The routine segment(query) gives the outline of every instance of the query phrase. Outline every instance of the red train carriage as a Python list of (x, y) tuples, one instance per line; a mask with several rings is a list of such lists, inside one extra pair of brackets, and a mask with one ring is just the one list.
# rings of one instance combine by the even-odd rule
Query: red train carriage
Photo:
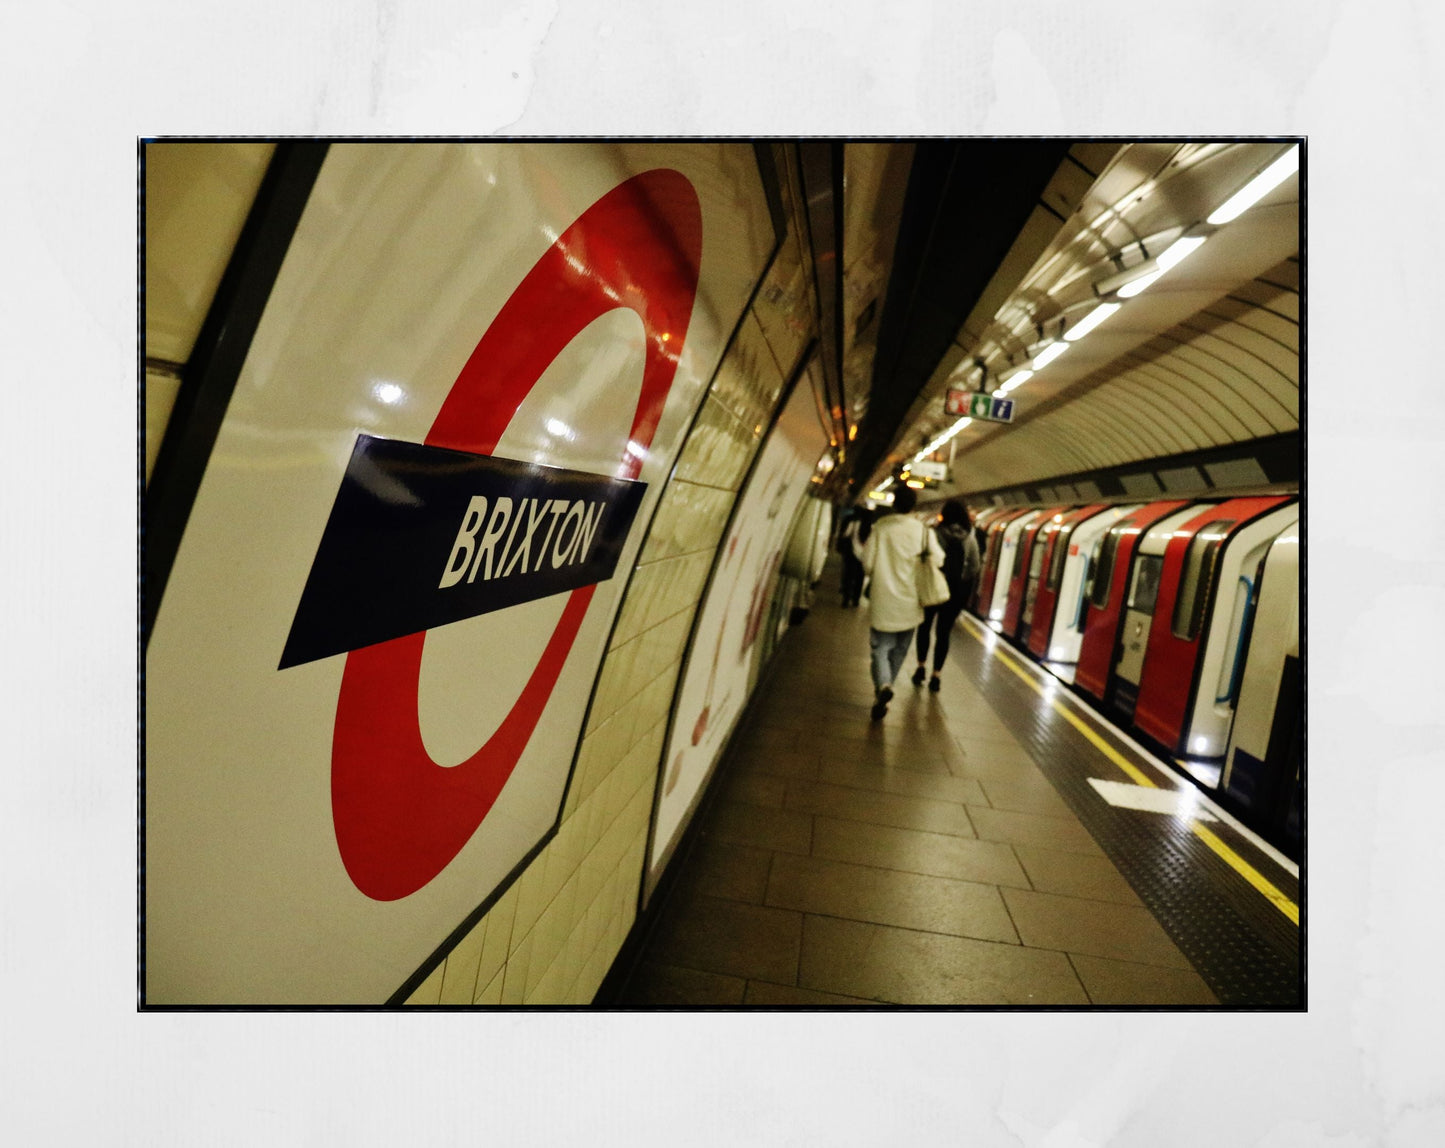
[[(1026, 525), (1018, 539), (1009, 576), (1002, 619), (1003, 632), (1010, 637), (1017, 637), (1024, 609), (1029, 577), (1037, 578), (1038, 572), (1034, 564), (1035, 543), (1043, 527), (1068, 508), (1061, 506), (1055, 506), (1044, 511)], [(998, 588), (991, 614), (998, 612)]]
[(1084, 632), (1073, 683), (1101, 703), (1109, 700), (1111, 681), (1133, 560), (1139, 542), (1145, 531), (1165, 517), (1189, 505), (1187, 501), (1171, 500), (1148, 504), (1122, 520), (1109, 531), (1104, 540), (1085, 611)]
[(1233, 498), (1197, 513), (1172, 531), (1159, 568), (1154, 625), (1150, 627), (1133, 719), (1136, 728), (1173, 752), (1218, 759), (1224, 754), (1233, 713), (1230, 682), (1247, 632), (1251, 595), (1247, 570), (1252, 573), (1272, 538), (1298, 518), (1298, 504), (1285, 497)]
[[(1053, 626), (1065, 563), (1075, 529), (1082, 523), (1105, 509), (1105, 504), (1098, 503), (1067, 511), (1052, 519), (1041, 531), (1042, 551), (1035, 563), (1040, 573), (1030, 579), (1022, 621), (1029, 651), (1040, 659), (1047, 658), (1049, 638)], [(1040, 550), (1038, 541), (1034, 549)]]
[[(993, 602), (999, 588), (1000, 573), (1009, 569), (1008, 559), (1012, 554), (1022, 524), (1030, 521), (1039, 512), (1025, 508), (1013, 508), (990, 520), (988, 527), (987, 543), (983, 550), (981, 572), (974, 602), (975, 612), (986, 621), (994, 619)], [(1003, 597), (999, 597), (999, 617), (1002, 612)], [(1007, 573), (1003, 577), (1003, 585), (1007, 586)]]

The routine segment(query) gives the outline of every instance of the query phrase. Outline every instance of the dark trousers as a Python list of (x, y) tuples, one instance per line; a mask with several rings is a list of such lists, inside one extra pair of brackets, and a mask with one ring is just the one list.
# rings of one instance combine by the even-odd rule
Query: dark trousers
[(845, 552), (841, 554), (843, 562), (842, 583), (842, 597), (844, 606), (857, 606), (861, 596), (864, 578), (864, 570), (861, 562), (852, 552)]
[(933, 673), (940, 673), (948, 651), (953, 627), (962, 610), (965, 598), (961, 596), (937, 606), (925, 607), (925, 620), (917, 629), (917, 656), (920, 663), (926, 662), (930, 644), (930, 632), (936, 627), (936, 643), (934, 647)]

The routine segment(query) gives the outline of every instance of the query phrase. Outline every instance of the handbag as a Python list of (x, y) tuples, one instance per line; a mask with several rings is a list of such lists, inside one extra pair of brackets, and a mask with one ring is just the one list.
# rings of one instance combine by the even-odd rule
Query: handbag
[(941, 569), (932, 564), (929, 542), (929, 529), (924, 525), (923, 544), (925, 549), (918, 555), (919, 563), (917, 574), (917, 590), (920, 604), (926, 608), (940, 605), (949, 600), (951, 595), (947, 581)]

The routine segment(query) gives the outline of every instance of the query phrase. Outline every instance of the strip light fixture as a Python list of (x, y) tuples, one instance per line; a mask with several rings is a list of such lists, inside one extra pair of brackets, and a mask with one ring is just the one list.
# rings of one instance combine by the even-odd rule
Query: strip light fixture
[(957, 434), (972, 422), (972, 417), (965, 416), (957, 421), (949, 428), (924, 447), (914, 456), (912, 461), (919, 461), (930, 455), (947, 443)]
[(1052, 362), (1066, 352), (1069, 348), (1069, 344), (1064, 341), (1056, 341), (1047, 347), (1033, 359), (1033, 369), (1037, 371)]
[(1096, 307), (1077, 324), (1068, 330), (1064, 336), (1067, 341), (1072, 342), (1081, 339), (1096, 327), (1120, 309), (1120, 303), (1102, 303)]
[(1299, 148), (1296, 143), (1206, 218), (1208, 223), (1218, 225), (1235, 219), (1299, 169)]
[(1000, 396), (1006, 395), (1033, 377), (1034, 373), (1032, 369), (1025, 368), (1014, 373), (999, 387), (995, 393)]

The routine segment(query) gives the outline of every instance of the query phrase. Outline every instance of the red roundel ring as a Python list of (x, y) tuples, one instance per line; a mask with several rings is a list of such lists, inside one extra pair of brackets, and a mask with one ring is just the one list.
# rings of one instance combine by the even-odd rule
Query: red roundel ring
[[(641, 447), (649, 446), (670, 391), (693, 307), (701, 255), (702, 225), (699, 202), (692, 184), (678, 171), (657, 169), (632, 177), (592, 204), (540, 258), (492, 322), (456, 379), (425, 440), (428, 445), (490, 455), (526, 396), (558, 353), (597, 317), (626, 306), (640, 316), (646, 333), (643, 378), (630, 438)], [(446, 867), (480, 826), (518, 762), (556, 685), (596, 587), (574, 590), (524, 689), (491, 738), (471, 757), (455, 767), (439, 767), (423, 747), (417, 700), (425, 631), (349, 652), (337, 702), (332, 754), (332, 806), (338, 851), (357, 889), (375, 900), (397, 900), (420, 890)], [(618, 474), (635, 479), (642, 464), (624, 449)]]

